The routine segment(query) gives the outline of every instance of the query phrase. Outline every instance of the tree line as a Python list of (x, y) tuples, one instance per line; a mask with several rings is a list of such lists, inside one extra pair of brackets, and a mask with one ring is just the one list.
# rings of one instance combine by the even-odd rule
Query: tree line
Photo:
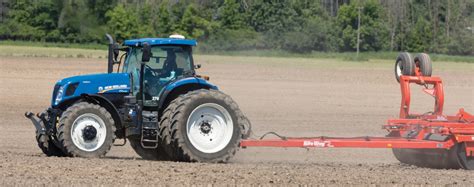
[(8, 0), (8, 11), (0, 26), (0, 39), (73, 43), (104, 43), (104, 33), (110, 33), (119, 40), (142, 37), (167, 37), (171, 34), (178, 33), (199, 40), (200, 50), (211, 51), (262, 49), (274, 49), (300, 53), (316, 51), (346, 52), (355, 51), (357, 44), (357, 34), (360, 9), (360, 51), (409, 51), (464, 55), (474, 55), (474, 0), (302, 0)]

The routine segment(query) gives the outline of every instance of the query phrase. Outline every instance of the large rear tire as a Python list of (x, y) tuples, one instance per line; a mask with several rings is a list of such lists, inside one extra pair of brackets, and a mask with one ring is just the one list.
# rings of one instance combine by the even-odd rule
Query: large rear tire
[(110, 113), (104, 108), (95, 104), (84, 102), (79, 102), (69, 107), (61, 116), (57, 130), (57, 134), (58, 140), (62, 147), (63, 152), (67, 155), (75, 157), (84, 157), (91, 158), (104, 156), (110, 149), (115, 139), (115, 129), (114, 122)]
[(210, 162), (227, 162), (230, 158), (234, 156), (239, 147), (240, 140), (243, 136), (243, 125), (249, 124), (237, 105), (229, 96), (219, 91), (202, 89), (189, 92), (180, 96), (171, 102), (165, 110), (163, 116), (163, 120), (159, 128), (163, 128), (162, 136), (169, 144), (165, 150), (174, 160), (183, 161)]

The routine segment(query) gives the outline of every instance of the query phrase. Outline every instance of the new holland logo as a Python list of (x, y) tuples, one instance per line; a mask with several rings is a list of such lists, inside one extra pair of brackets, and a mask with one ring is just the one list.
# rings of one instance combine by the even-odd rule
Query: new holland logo
[(108, 86), (104, 86), (106, 87), (99, 86), (98, 88), (98, 92), (101, 93), (102, 93), (113, 90), (118, 90), (120, 91), (124, 89), (129, 89), (127, 85), (112, 85)]

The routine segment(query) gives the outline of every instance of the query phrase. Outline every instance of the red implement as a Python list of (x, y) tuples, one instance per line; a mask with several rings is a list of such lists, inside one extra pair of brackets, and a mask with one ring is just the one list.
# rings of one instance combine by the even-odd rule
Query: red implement
[[(442, 80), (438, 77), (426, 77), (418, 74), (415, 76), (400, 76), (400, 84), (402, 97), (400, 111), (400, 119), (389, 119), (383, 127), (389, 134), (385, 137), (300, 137), (280, 137), (277, 139), (263, 139), (253, 140), (251, 139), (241, 140), (240, 147), (297, 147), (308, 148), (312, 147), (317, 148), (392, 148), (395, 156), (400, 162), (422, 167), (439, 168), (455, 168), (474, 169), (474, 116), (460, 109), (457, 115), (453, 116), (448, 116), (443, 114), (444, 95)], [(410, 84), (412, 83), (423, 86), (423, 91), (429, 95), (433, 96), (435, 101), (433, 112), (422, 114), (414, 114), (410, 113)]]

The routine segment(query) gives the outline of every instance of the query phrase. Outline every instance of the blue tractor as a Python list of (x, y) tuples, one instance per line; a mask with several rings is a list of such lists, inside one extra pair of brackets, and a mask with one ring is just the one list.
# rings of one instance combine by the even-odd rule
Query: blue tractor
[(235, 154), (239, 147), (240, 140), (248, 137), (250, 133), (250, 123), (234, 101), (227, 95), (219, 91), (216, 86), (208, 82), (209, 77), (197, 75), (195, 70), (201, 66), (193, 64), (192, 47), (197, 45), (197, 41), (186, 39), (180, 35), (173, 35), (168, 38), (147, 38), (126, 40), (120, 45), (115, 43), (111, 36), (107, 35), (109, 42), (107, 73), (76, 76), (59, 80), (54, 87), (50, 107), (43, 112), (35, 115), (29, 111), (24, 115), (30, 119), (36, 128), (36, 140), (43, 153), (49, 156), (102, 157), (110, 150), (116, 139), (124, 139), (123, 146), (127, 140), (138, 155), (145, 159), (156, 160), (211, 162), (226, 162)]

